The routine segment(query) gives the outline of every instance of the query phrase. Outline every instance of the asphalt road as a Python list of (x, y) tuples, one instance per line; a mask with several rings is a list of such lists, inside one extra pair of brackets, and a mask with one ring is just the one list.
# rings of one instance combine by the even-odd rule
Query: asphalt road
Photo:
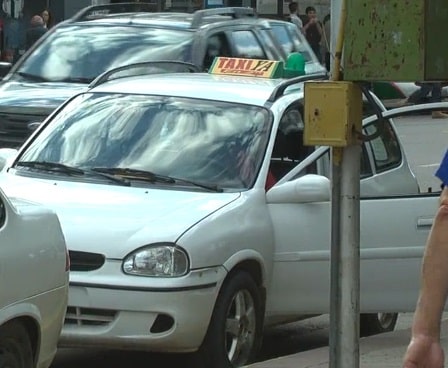
[(422, 192), (426, 192), (431, 187), (435, 190), (439, 190), (440, 186), (439, 180), (433, 176), (444, 154), (448, 147), (448, 119), (433, 119), (428, 115), (424, 116), (416, 116), (393, 119), (410, 164), (418, 180)]
[[(148, 353), (92, 350), (60, 349), (56, 358), (51, 368), (121, 368), (125, 367), (140, 368), (145, 368), (158, 365), (168, 367), (195, 368), (189, 361), (189, 354), (152, 354)], [(261, 352), (257, 360), (262, 361), (328, 345), (329, 333), (329, 315), (324, 315), (284, 326), (273, 328), (266, 332)], [(412, 320), (412, 313), (406, 313), (399, 316), (396, 329), (406, 329), (410, 327)]]
[[(448, 137), (448, 119), (432, 119), (428, 116), (414, 116), (395, 119), (395, 123), (408, 157), (410, 164), (416, 175), (422, 191), (426, 191), (431, 187), (439, 189), (439, 182), (433, 175), (447, 147)], [(162, 366), (173, 366), (185, 368), (195, 368), (188, 364), (189, 355), (175, 355), (128, 352), (88, 350), (79, 350), (61, 349), (58, 354), (51, 368), (119, 368), (126, 367), (141, 368), (158, 364)], [(266, 332), (262, 349), (258, 360), (262, 361), (327, 345), (329, 333), (329, 321), (328, 316), (321, 316), (285, 326), (274, 328)], [(412, 320), (412, 313), (401, 314), (398, 321), (397, 329), (409, 328)]]

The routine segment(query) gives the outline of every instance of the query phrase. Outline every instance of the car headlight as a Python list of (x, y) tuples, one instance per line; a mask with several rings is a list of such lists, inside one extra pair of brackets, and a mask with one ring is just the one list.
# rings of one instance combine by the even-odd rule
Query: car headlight
[(154, 244), (139, 249), (128, 255), (123, 262), (123, 272), (127, 274), (154, 277), (177, 277), (185, 275), (188, 271), (189, 267), (189, 262), (187, 254), (184, 250), (172, 243), (163, 243), (159, 244)]

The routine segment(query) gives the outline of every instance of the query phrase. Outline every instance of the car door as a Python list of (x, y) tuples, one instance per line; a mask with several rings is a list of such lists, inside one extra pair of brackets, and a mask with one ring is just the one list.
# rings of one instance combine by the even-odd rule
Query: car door
[(48, 291), (63, 285), (65, 278), (65, 271), (63, 266), (65, 255), (63, 236), (54, 217), (50, 217), (48, 213), (35, 205), (20, 201), (19, 207), (12, 205), (18, 202), (12, 202), (8, 200), (0, 189), (0, 274), (1, 302), (6, 304)]
[[(318, 200), (304, 200), (298, 190), (308, 190), (298, 182), (307, 176), (316, 175), (329, 180), (330, 169), (329, 148), (322, 147), (317, 149), (282, 176), (275, 186), (267, 192), (267, 204), (274, 228), (275, 244), (273, 275), (268, 293), (267, 314), (289, 316), (304, 314), (327, 313), (329, 309), (330, 275), (331, 205), (329, 198), (322, 197)], [(383, 195), (361, 200), (361, 312), (389, 312), (410, 311), (414, 308), (418, 289), (420, 260), (436, 204), (435, 197), (428, 198), (402, 197), (388, 194), (386, 189)], [(371, 155), (371, 145), (366, 142), (363, 146), (361, 169), (361, 190), (365, 194), (369, 186), (364, 188), (364, 182), (374, 176), (370, 159)], [(291, 190), (289, 195), (285, 186), (296, 186), (295, 192)], [(280, 197), (277, 192), (286, 192)], [(273, 156), (277, 153), (274, 146)]]
[[(33, 259), (33, 255), (27, 245), (22, 240), (27, 230), (23, 228), (19, 218), (2, 192), (0, 190), (0, 285), (1, 291), (0, 306), (3, 307), (15, 302), (21, 300), (34, 294), (34, 289), (38, 286), (32, 286), (33, 275), (37, 270), (32, 267), (29, 260)], [(14, 280), (12, 285), (11, 280)]]

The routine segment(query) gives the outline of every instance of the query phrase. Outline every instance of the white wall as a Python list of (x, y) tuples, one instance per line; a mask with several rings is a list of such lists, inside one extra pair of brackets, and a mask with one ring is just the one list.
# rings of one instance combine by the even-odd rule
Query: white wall
[[(323, 19), (326, 15), (330, 13), (330, 4), (331, 0), (294, 0), (299, 2), (299, 14), (305, 14), (305, 10), (307, 6), (315, 6), (319, 19)], [(277, 14), (277, 0), (257, 0), (257, 11), (261, 14)], [(289, 14), (288, 5), (291, 0), (283, 0), (283, 12), (285, 16)]]

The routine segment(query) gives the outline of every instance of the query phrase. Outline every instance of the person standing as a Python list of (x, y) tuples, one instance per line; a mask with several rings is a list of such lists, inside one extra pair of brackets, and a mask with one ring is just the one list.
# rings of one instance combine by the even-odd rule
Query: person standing
[(41, 16), (44, 22), (44, 27), (47, 29), (51, 28), (52, 24), (52, 20), (51, 15), (49, 11), (50, 10), (44, 9), (41, 14)]
[[(417, 82), (416, 84), (420, 86), (420, 88), (411, 94), (404, 102), (404, 104), (417, 104), (422, 103), (423, 100), (431, 93), (430, 97), (429, 102), (434, 103), (442, 101), (442, 82)], [(441, 111), (432, 111), (432, 118), (448, 118), (448, 115)]]
[(440, 341), (441, 320), (448, 293), (448, 185), (448, 149), (436, 174), (442, 182), (442, 191), (439, 202), (439, 207), (426, 243), (421, 274), (421, 283), (419, 296), (413, 320), (411, 340), (404, 355), (403, 368), (444, 368), (444, 353)]
[(47, 32), (47, 30), (44, 25), (44, 21), (41, 16), (37, 15), (34, 15), (31, 20), (30, 27), (26, 32), (26, 48), (28, 49), (41, 37)]
[(298, 27), (299, 31), (303, 33), (303, 23), (301, 19), (298, 14), (299, 9), (298, 4), (297, 2), (293, 1), (288, 4), (290, 14), (289, 17), (290, 21), (296, 25)]
[(25, 33), (27, 25), (23, 18), (24, 0), (3, 0), (1, 9), (2, 11), (4, 25), (3, 30), (3, 43), (5, 54), (9, 55), (9, 59), (14, 63), (16, 62), (23, 52), (25, 45)]
[(320, 62), (322, 62), (321, 48), (322, 30), (322, 25), (318, 19), (316, 11), (314, 7), (310, 6), (306, 8), (307, 21), (304, 23), (303, 29), (304, 33), (309, 44), (312, 49)]

